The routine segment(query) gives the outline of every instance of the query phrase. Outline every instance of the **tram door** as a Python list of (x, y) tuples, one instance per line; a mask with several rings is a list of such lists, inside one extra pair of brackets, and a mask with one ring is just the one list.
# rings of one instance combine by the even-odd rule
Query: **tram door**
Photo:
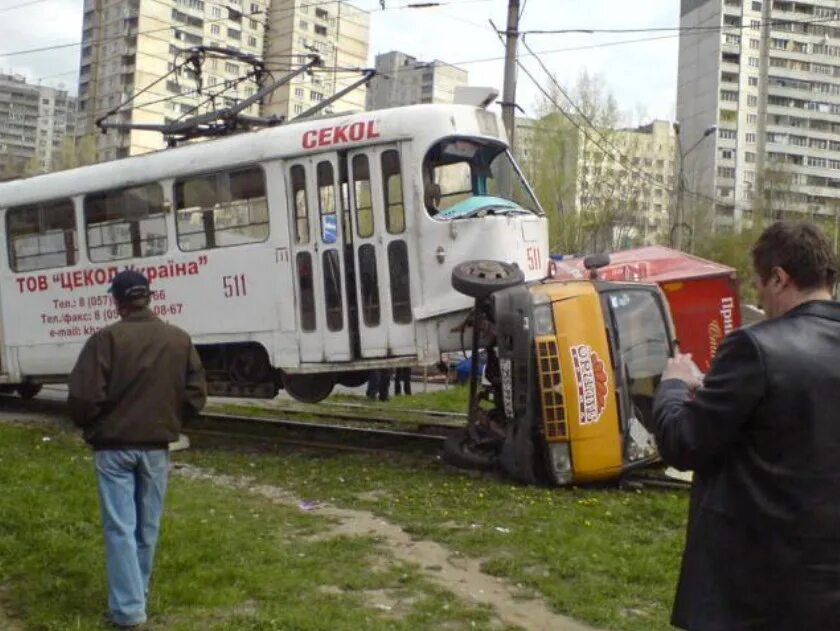
[(416, 355), (414, 324), (412, 318), (409, 255), (411, 250), (407, 242), (406, 221), (400, 154), (396, 145), (380, 145), (346, 153), (343, 157), (346, 161), (349, 199), (349, 228), (353, 236), (347, 240), (353, 252), (354, 283), (356, 292), (359, 350), (362, 358)]
[(345, 280), (347, 276), (343, 254), (344, 242), (339, 200), (339, 166), (337, 154), (324, 154), (289, 162), (287, 166), (287, 178), (294, 258), (293, 265), (299, 328), (300, 358), (302, 362), (335, 362), (350, 361), (353, 357), (349, 330)]

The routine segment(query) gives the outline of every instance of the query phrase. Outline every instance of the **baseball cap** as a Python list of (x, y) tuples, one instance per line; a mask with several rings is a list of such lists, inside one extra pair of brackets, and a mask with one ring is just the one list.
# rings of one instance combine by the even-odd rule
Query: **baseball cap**
[(142, 273), (132, 270), (125, 270), (115, 275), (112, 280), (108, 291), (112, 294), (117, 301), (125, 301), (149, 296), (149, 281)]

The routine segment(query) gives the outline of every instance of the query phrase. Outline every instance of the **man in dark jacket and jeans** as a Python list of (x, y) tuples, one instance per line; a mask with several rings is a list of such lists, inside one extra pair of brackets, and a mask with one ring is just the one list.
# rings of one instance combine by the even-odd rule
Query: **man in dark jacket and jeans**
[(131, 627), (143, 624), (147, 619), (146, 604), (168, 475), (169, 455), (168, 444), (178, 439), (182, 419), (199, 411), (205, 403), (206, 391), (203, 367), (187, 333), (160, 320), (149, 311), (150, 296), (148, 280), (140, 273), (129, 270), (115, 275), (110, 290), (122, 320), (97, 332), (88, 339), (70, 376), (69, 401), (74, 420), (83, 430), (85, 439), (95, 449), (95, 460), (106, 546), (110, 620), (118, 627)]
[(652, 430), (664, 461), (678, 468), (694, 470), (686, 543), (672, 619), (674, 625), (693, 630), (757, 630), (814, 631), (840, 628), (840, 304), (830, 299), (839, 268), (831, 244), (814, 224), (777, 222), (764, 231), (751, 251), (758, 294), (769, 319), (731, 333), (724, 341), (707, 375), (700, 381), (694, 374), (690, 357), (679, 354), (668, 363), (655, 398)]

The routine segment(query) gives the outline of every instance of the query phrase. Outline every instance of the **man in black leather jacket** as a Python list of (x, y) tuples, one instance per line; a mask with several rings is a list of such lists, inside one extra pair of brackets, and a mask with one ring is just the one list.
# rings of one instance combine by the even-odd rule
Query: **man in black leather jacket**
[(672, 619), (673, 625), (693, 630), (840, 630), (840, 305), (830, 299), (839, 268), (830, 242), (812, 223), (777, 222), (764, 231), (752, 250), (755, 281), (768, 320), (734, 332), (725, 339), (707, 375), (699, 381), (689, 356), (678, 354), (668, 362), (655, 398), (652, 430), (665, 463), (694, 471), (685, 548)]

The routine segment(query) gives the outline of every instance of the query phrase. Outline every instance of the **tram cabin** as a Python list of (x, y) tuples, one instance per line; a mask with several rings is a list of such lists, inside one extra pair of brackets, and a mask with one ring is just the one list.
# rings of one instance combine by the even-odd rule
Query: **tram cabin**
[(131, 267), (145, 273), (152, 283), (152, 311), (190, 332), (207, 368), (211, 394), (273, 397), (282, 386), (300, 400), (317, 401), (328, 395), (336, 383), (361, 386), (371, 368), (436, 362), (442, 352), (460, 349), (457, 327), (472, 302), (448, 282), (454, 264), (481, 255), (516, 264), (529, 279), (545, 278), (548, 258), (546, 217), (511, 155), (498, 117), (482, 108), (465, 105), (422, 105), (301, 122), (85, 167), (0, 184), (0, 385), (30, 397), (43, 383), (64, 381), (88, 335), (119, 318), (106, 289), (115, 272)]
[(485, 392), (476, 390), (466, 430), (446, 441), (445, 458), (455, 465), (482, 468), (497, 467), (522, 482), (562, 485), (613, 479), (634, 468), (659, 460), (655, 442), (640, 421), (652, 414), (653, 396), (668, 358), (673, 353), (674, 329), (665, 298), (658, 285), (590, 279), (517, 283), (513, 274), (508, 287), (493, 288), (473, 270), (493, 263), (480, 261), (457, 266), (452, 282), (477, 299), (478, 320), (487, 356)]

